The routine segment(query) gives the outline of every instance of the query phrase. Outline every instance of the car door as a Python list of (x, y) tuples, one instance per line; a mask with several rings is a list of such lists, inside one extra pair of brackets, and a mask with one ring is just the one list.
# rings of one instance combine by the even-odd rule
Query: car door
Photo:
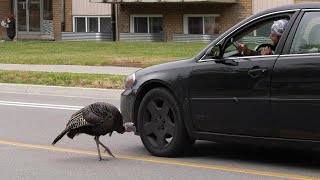
[(242, 43), (246, 43), (251, 46), (267, 42), (271, 26), (274, 20), (285, 17), (288, 18), (287, 14), (283, 15), (277, 14), (276, 18), (272, 16), (255, 21), (243, 28), (237, 31), (213, 48), (220, 47), (223, 55), (220, 59), (215, 58), (202, 58), (193, 69), (190, 78), (190, 87), (189, 91), (191, 114), (194, 125), (198, 131), (217, 133), (245, 135), (264, 136), (275, 136), (274, 132), (275, 124), (271, 117), (270, 98), (271, 74), (274, 64), (278, 57), (278, 49), (282, 49), (279, 44), (274, 55), (242, 56), (236, 51), (236, 47), (231, 43), (237, 40)]
[(294, 31), (289, 35), (288, 40), (284, 49), (284, 55), (281, 55), (276, 62), (272, 76), (272, 99), (271, 103), (273, 118), (276, 120), (279, 133), (279, 137), (309, 140), (320, 140), (320, 120), (319, 116), (320, 110), (320, 10), (308, 10), (303, 12), (298, 16), (301, 21), (297, 21), (293, 27)]

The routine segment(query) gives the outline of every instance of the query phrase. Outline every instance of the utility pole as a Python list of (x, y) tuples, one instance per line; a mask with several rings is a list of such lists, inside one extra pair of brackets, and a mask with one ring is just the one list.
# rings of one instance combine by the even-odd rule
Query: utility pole
[(111, 3), (111, 28), (112, 36), (112, 40), (115, 41), (117, 40), (116, 35), (116, 14), (115, 5), (116, 7), (115, 3)]
[(61, 32), (64, 32), (65, 30), (65, 0), (61, 0)]

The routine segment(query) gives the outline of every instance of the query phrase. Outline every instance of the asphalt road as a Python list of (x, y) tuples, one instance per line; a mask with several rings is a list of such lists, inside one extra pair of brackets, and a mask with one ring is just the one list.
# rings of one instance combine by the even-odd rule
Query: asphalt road
[(64, 137), (54, 146), (50, 146), (53, 139), (63, 130), (70, 115), (80, 108), (93, 102), (104, 101), (111, 103), (119, 107), (118, 97), (94, 98), (64, 96), (27, 94), (21, 93), (8, 93), (0, 92), (0, 112), (1, 116), (0, 125), (0, 169), (1, 179), (33, 179), (122, 179), (150, 179), (154, 180), (161, 179), (233, 179), (313, 179), (320, 178), (320, 152), (282, 149), (260, 148), (218, 144), (210, 142), (198, 141), (185, 157), (175, 158), (160, 158), (152, 156), (144, 149), (139, 137), (129, 133), (122, 135), (115, 133), (111, 137), (107, 136), (100, 138), (112, 151), (116, 158), (104, 156), (107, 160), (99, 162), (93, 137), (85, 135), (79, 135), (73, 140)]

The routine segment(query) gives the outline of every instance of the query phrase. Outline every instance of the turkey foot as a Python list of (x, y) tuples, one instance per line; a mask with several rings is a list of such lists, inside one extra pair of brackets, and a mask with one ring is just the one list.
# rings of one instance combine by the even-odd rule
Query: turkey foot
[(105, 150), (104, 152), (108, 152), (109, 155), (115, 158), (115, 157), (112, 153), (109, 148), (99, 141), (99, 136), (95, 136), (94, 140), (96, 141), (98, 151), (99, 157), (100, 162), (102, 160), (100, 150), (99, 144), (106, 149)]
[(115, 158), (115, 157), (107, 146), (106, 146), (99, 141), (100, 145), (104, 147), (105, 149), (104, 153), (105, 152), (106, 152), (111, 156), (114, 158)]

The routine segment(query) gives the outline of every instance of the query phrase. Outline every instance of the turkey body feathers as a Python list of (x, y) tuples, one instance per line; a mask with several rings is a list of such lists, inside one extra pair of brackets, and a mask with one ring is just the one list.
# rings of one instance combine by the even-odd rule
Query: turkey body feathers
[[(72, 130), (80, 128), (84, 126), (89, 126), (90, 124), (85, 120), (83, 116), (82, 109), (72, 115), (70, 120), (68, 122), (64, 131), (59, 134), (55, 139), (52, 144), (53, 145), (57, 142), (67, 133), (68, 133), (68, 137), (72, 139), (76, 134), (73, 133)], [(71, 131), (71, 134), (70, 132)]]
[(55, 139), (52, 144), (53, 146), (57, 142), (67, 133), (68, 137), (72, 139), (76, 135), (83, 133), (94, 136), (106, 135), (108, 133), (113, 133), (111, 132), (119, 129), (123, 124), (122, 116), (119, 110), (114, 106), (110, 104), (102, 102), (98, 102), (89, 105), (81, 109), (72, 115), (66, 126), (65, 130), (60, 133)]

